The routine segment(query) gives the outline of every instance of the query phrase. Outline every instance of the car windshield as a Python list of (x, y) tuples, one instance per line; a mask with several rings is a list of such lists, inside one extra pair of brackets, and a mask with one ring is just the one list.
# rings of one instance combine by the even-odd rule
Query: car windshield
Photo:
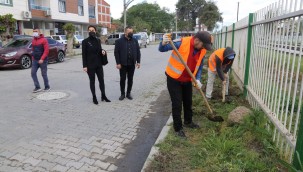
[(10, 42), (4, 46), (2, 47), (6, 48), (11, 47), (17, 48), (15, 47), (21, 47), (26, 46), (29, 42), (31, 40), (23, 39), (17, 39), (19, 40), (14, 40)]
[(76, 38), (78, 39), (82, 39), (84, 38), (80, 35), (76, 35)]
[(141, 36), (139, 35), (134, 35), (133, 37), (138, 40), (142, 39), (141, 38)]
[(63, 35), (60, 37), (64, 40), (67, 40), (65, 35)]

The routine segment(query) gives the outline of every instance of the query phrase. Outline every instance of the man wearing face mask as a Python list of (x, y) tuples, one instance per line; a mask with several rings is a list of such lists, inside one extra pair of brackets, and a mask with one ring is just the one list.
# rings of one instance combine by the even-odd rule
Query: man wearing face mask
[[(193, 128), (199, 128), (199, 125), (194, 123), (192, 120), (193, 113), (192, 110), (192, 80), (190, 76), (187, 72), (183, 64), (182, 64), (175, 51), (173, 51), (170, 56), (166, 69), (165, 73), (167, 77), (167, 86), (171, 99), (172, 104), (172, 108), (173, 124), (176, 135), (182, 138), (186, 138), (183, 128), (181, 116), (182, 108), (182, 103), (184, 110), (184, 127)], [(174, 42), (174, 44), (179, 51), (192, 73), (196, 75), (199, 67), (207, 51), (207, 50), (211, 50), (211, 44), (212, 38), (210, 34), (206, 31), (202, 31), (197, 33), (192, 37), (185, 37), (178, 41)], [(166, 52), (173, 49), (170, 44), (168, 44), (171, 38), (170, 38), (169, 34), (165, 34), (162, 41), (159, 46), (159, 52)], [(201, 88), (201, 82), (197, 81), (198, 84), (195, 86), (197, 89)]]
[[(125, 96), (130, 100), (134, 99), (133, 98), (131, 94), (133, 82), (133, 78), (136, 66), (139, 70), (140, 66), (140, 62), (141, 58), (140, 47), (137, 40), (133, 38), (133, 31), (132, 27), (126, 27), (125, 30), (125, 36), (119, 39), (115, 42), (115, 48), (114, 53), (116, 61), (117, 66), (117, 70), (118, 68), (120, 72), (120, 87), (121, 95), (119, 99), (120, 100), (122, 101), (125, 97)], [(125, 94), (125, 90), (126, 76), (128, 80), (126, 96)]]
[(49, 51), (49, 47), (48, 42), (44, 36), (45, 35), (41, 34), (39, 28), (34, 28), (33, 31), (33, 37), (34, 37), (32, 41), (32, 64), (31, 75), (34, 82), (35, 88), (33, 91), (35, 93), (41, 91), (41, 89), (37, 76), (37, 72), (39, 68), (41, 69), (41, 73), (44, 81), (44, 85), (45, 87), (44, 91), (48, 91), (50, 90), (49, 79), (48, 81), (47, 71), (48, 57)]

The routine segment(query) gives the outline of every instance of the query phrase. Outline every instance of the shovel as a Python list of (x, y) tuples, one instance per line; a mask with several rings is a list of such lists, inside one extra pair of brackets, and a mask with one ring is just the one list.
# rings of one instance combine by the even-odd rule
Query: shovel
[(224, 103), (226, 100), (225, 96), (226, 94), (225, 95), (226, 90), (226, 86), (227, 85), (223, 84), (222, 91), (222, 102)]
[[(211, 121), (216, 122), (222, 122), (224, 121), (223, 117), (219, 116), (216, 116), (210, 106), (201, 88), (198, 89), (198, 90), (203, 98), (204, 101), (210, 113), (211, 114), (206, 117)], [(183, 59), (182, 56), (172, 41), (171, 39), (169, 42), (172, 47), (177, 54), (179, 59), (180, 59), (181, 63), (185, 66), (186, 70), (191, 77), (193, 82), (194, 82), (195, 85), (197, 85), (197, 83), (196, 79), (193, 75), (193, 74)]]

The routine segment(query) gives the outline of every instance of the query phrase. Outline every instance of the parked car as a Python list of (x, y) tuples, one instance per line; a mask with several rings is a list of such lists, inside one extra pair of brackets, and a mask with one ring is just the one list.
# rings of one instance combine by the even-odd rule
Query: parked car
[[(50, 37), (55, 40), (65, 45), (66, 47), (67, 45), (67, 39), (66, 35), (51, 35)], [(76, 40), (75, 36), (74, 35), (73, 43), (73, 47), (75, 48), (79, 48), (81, 44), (80, 43), (80, 42)]]
[(116, 40), (117, 40), (123, 36), (124, 36), (124, 33), (115, 33), (117, 34), (113, 34), (109, 35), (105, 42), (105, 44), (110, 45), (114, 45)]
[(147, 48), (147, 41), (146, 37), (142, 34), (135, 34), (134, 33), (133, 38), (137, 39), (140, 47), (141, 47), (145, 46), (143, 47)]
[(13, 35), (13, 38), (14, 40), (22, 38), (32, 38), (32, 36), (30, 35)]
[(84, 40), (83, 36), (79, 35), (74, 35), (74, 37), (75, 41), (81, 45), (82, 45), (82, 41)]
[(151, 44), (150, 43), (149, 37), (147, 33), (148, 32), (139, 32), (139, 34), (142, 34), (145, 38), (146, 36), (147, 41), (147, 45)]
[[(26, 69), (31, 67), (32, 63), (32, 38), (21, 38), (19, 39), (13, 40), (8, 43), (1, 48), (0, 49), (0, 68), (4, 68), (19, 67), (23, 69)], [(49, 46), (49, 53), (48, 58), (49, 62), (63, 62), (65, 57), (65, 46), (62, 44), (52, 39), (48, 38), (46, 38), (48, 42)]]

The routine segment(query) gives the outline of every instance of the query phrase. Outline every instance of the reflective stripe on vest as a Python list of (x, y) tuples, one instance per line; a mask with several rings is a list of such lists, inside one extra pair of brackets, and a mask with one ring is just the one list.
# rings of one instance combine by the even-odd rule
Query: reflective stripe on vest
[(216, 72), (216, 56), (219, 57), (220, 61), (221, 59), (221, 65), (223, 62), (224, 58), (223, 53), (224, 55), (225, 48), (220, 48), (222, 49), (219, 49), (212, 53), (208, 61), (208, 63), (210, 71), (215, 72)]
[[(169, 59), (168, 64), (166, 68), (166, 73), (171, 77), (175, 79), (178, 79), (182, 74), (185, 69), (185, 68), (175, 51), (173, 51)], [(180, 47), (178, 49), (183, 58), (183, 59), (187, 65), (188, 56), (189, 57), (191, 42), (192, 37), (184, 37), (186, 38), (182, 38), (182, 42)], [(206, 50), (204, 49), (202, 49), (197, 63), (195, 69), (194, 73), (193, 71), (194, 76), (195, 76), (198, 70), (204, 56), (205, 56), (206, 52)]]

